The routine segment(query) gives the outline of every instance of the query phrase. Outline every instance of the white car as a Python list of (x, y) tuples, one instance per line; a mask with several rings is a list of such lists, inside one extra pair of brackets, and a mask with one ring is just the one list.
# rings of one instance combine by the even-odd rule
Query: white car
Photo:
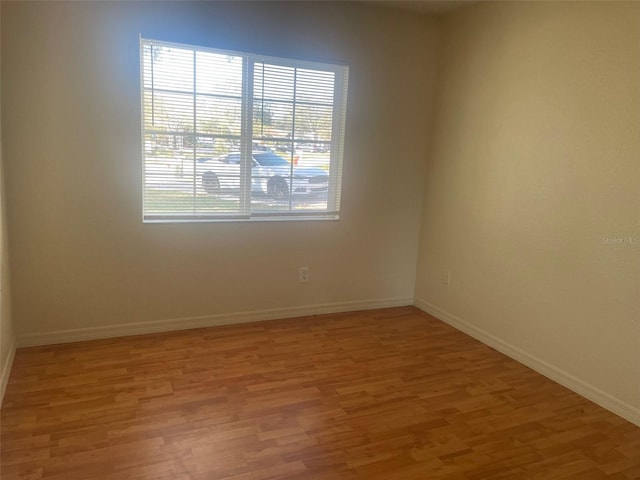
[[(294, 195), (309, 195), (328, 191), (328, 172), (320, 168), (306, 167), (300, 167), (289, 162), (271, 151), (253, 151), (252, 156), (252, 193), (266, 194), (275, 198), (287, 198), (290, 193)], [(231, 153), (216, 160), (209, 158), (201, 158), (197, 161), (203, 165), (198, 168), (205, 171), (201, 174), (202, 187), (208, 194), (218, 194), (224, 191), (238, 191), (240, 186), (240, 153)]]

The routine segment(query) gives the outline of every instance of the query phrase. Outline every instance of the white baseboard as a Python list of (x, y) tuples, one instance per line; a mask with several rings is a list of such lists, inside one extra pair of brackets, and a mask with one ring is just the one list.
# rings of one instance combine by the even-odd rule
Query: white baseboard
[(88, 340), (181, 330), (260, 321), (333, 313), (384, 308), (413, 305), (413, 298), (386, 298), (388, 299), (354, 301), (269, 309), (231, 313), (169, 319), (103, 326), (61, 330), (32, 334), (20, 335), (17, 341), (18, 347), (37, 346)]
[(14, 336), (9, 347), (9, 353), (6, 361), (2, 368), (0, 379), (0, 407), (1, 407), (4, 397), (12, 367), (14, 361), (16, 350), (16, 340)]
[(508, 356), (529, 367), (541, 374), (590, 400), (606, 409), (635, 424), (640, 426), (640, 409), (621, 400), (605, 392), (577, 377), (495, 336), (440, 308), (435, 306), (420, 298), (414, 298), (414, 305), (429, 314)]

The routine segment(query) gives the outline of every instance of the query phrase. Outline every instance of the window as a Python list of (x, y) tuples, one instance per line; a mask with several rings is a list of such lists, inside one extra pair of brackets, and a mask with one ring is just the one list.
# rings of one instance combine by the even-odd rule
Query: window
[(143, 213), (145, 221), (239, 220), (338, 218), (339, 213), (348, 67), (269, 57), (141, 39), (141, 75), (143, 142)]

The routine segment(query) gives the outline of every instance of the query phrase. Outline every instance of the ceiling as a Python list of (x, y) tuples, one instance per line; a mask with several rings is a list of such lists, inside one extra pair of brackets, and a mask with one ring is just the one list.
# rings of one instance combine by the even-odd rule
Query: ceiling
[(439, 15), (443, 14), (457, 8), (476, 2), (478, 0), (360, 0), (370, 3), (388, 7), (412, 11), (424, 14)]

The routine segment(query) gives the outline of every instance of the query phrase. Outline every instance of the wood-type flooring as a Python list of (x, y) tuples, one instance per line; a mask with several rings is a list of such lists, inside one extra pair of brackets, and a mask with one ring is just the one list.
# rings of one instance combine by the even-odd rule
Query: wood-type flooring
[(640, 428), (411, 306), (389, 309), (327, 315), (21, 349), (17, 352), (1, 412), (1, 479), (90, 480), (299, 480), (578, 479), (640, 479)]

